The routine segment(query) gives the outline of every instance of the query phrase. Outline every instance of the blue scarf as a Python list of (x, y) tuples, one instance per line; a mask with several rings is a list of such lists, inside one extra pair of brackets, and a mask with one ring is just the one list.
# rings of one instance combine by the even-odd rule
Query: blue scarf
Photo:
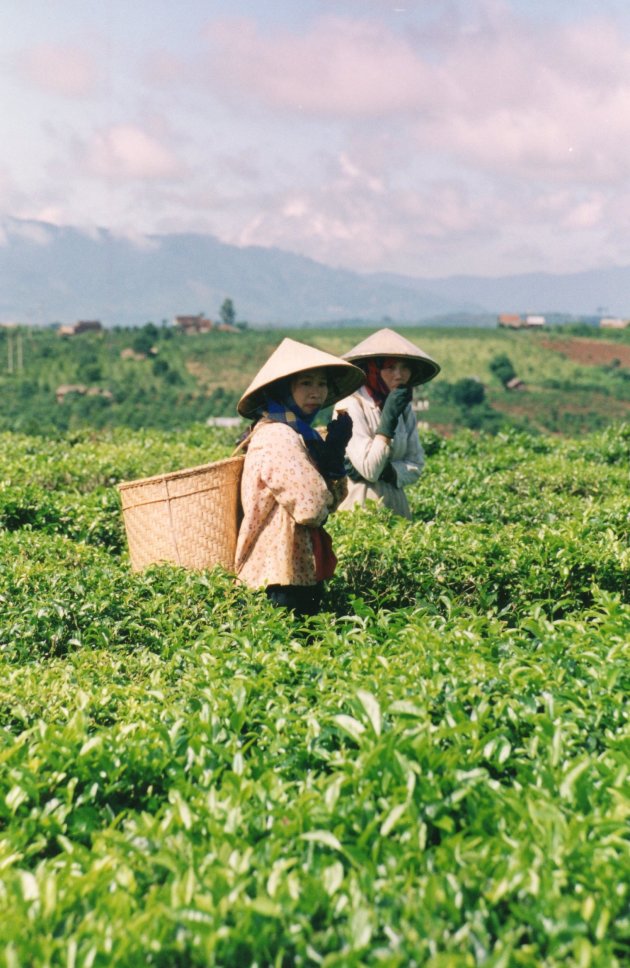
[(282, 403), (271, 399), (267, 401), (266, 406), (259, 408), (258, 413), (273, 420), (287, 424), (303, 437), (308, 446), (309, 441), (316, 441), (323, 445), (323, 440), (319, 433), (312, 427), (312, 423), (318, 411), (309, 415), (300, 409), (290, 394)]
[(335, 466), (331, 466), (331, 461), (326, 448), (326, 443), (319, 433), (311, 425), (319, 411), (309, 414), (304, 413), (295, 402), (290, 392), (282, 401), (268, 400), (265, 405), (258, 408), (257, 413), (259, 418), (265, 417), (286, 424), (302, 436), (311, 457), (321, 474), (331, 479), (338, 479), (346, 475), (345, 469), (342, 462), (334, 461)]

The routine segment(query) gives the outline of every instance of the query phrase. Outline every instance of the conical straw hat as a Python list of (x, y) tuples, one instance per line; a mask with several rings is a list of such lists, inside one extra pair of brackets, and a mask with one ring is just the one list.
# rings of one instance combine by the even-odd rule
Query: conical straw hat
[(266, 391), (270, 385), (279, 380), (312, 369), (324, 368), (328, 371), (329, 381), (329, 393), (322, 407), (328, 407), (351, 394), (365, 382), (365, 374), (357, 367), (333, 355), (289, 338), (285, 338), (276, 349), (256, 375), (242, 396), (237, 406), (238, 412), (245, 417), (253, 417), (256, 411), (267, 399)]
[(426, 353), (407, 339), (389, 328), (383, 328), (372, 334), (343, 355), (343, 358), (356, 363), (375, 357), (396, 357), (406, 359), (412, 371), (410, 386), (416, 386), (428, 382), (440, 372), (440, 366)]

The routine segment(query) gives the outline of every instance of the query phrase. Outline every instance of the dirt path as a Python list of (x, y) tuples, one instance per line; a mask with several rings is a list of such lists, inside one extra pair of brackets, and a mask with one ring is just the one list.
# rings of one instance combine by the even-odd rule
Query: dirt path
[(547, 349), (561, 354), (578, 363), (586, 365), (608, 365), (615, 359), (620, 361), (621, 366), (630, 368), (630, 345), (585, 338), (571, 338), (573, 339), (542, 340), (541, 344)]

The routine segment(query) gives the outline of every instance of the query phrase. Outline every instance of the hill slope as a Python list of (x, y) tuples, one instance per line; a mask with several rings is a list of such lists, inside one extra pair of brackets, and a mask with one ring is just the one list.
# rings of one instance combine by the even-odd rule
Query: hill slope
[(231, 246), (209, 235), (190, 234), (153, 236), (131, 241), (101, 229), (89, 235), (74, 228), (54, 226), (39, 222), (5, 219), (0, 228), (0, 319), (42, 324), (57, 320), (70, 323), (78, 318), (100, 318), (108, 325), (139, 325), (181, 314), (203, 312), (215, 317), (222, 301), (229, 296), (234, 300), (240, 317), (256, 324), (298, 325), (306, 321), (323, 322), (345, 319), (379, 322), (387, 317), (400, 323), (467, 314), (493, 314), (503, 311), (535, 311), (580, 314), (606, 313), (630, 315), (630, 267), (618, 267), (564, 275), (538, 273), (494, 278), (467, 276), (426, 279), (383, 273), (363, 274), (326, 266), (311, 259), (272, 248)]
[(240, 317), (255, 323), (295, 324), (307, 320), (323, 321), (348, 317), (379, 320), (386, 316), (401, 320), (416, 320), (427, 316), (479, 309), (463, 300), (454, 301), (419, 288), (329, 267), (303, 257), (275, 249), (230, 246), (209, 235), (170, 235), (149, 237), (141, 245), (103, 230), (90, 236), (75, 229), (12, 220), (4, 226), (5, 245), (0, 248), (0, 318), (39, 323), (80, 318), (100, 318), (108, 325), (134, 325), (202, 311), (213, 316), (227, 295), (235, 300)]

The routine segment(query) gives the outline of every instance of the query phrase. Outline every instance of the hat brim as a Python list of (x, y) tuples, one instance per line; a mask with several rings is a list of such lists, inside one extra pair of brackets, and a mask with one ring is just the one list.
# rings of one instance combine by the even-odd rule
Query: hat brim
[(406, 355), (399, 352), (395, 353), (384, 352), (386, 353), (370, 353), (363, 355), (358, 355), (348, 359), (359, 366), (370, 359), (383, 358), (389, 357), (406, 360), (411, 370), (411, 377), (408, 385), (412, 387), (418, 386), (429, 382), (437, 376), (441, 368), (436, 362), (430, 359), (420, 359), (416, 356)]
[(373, 333), (346, 353), (343, 354), (343, 359), (359, 364), (371, 359), (386, 357), (392, 357), (405, 360), (408, 364), (412, 373), (409, 385), (416, 386), (429, 382), (440, 372), (440, 367), (435, 360), (405, 337), (389, 328), (383, 328)]
[(238, 413), (247, 418), (254, 418), (257, 412), (271, 397), (270, 390), (281, 380), (291, 379), (301, 373), (316, 369), (326, 371), (329, 381), (328, 393), (322, 409), (327, 408), (355, 392), (365, 381), (365, 375), (361, 369), (352, 363), (318, 349), (287, 338), (278, 347), (256, 375), (239, 401), (237, 408)]

